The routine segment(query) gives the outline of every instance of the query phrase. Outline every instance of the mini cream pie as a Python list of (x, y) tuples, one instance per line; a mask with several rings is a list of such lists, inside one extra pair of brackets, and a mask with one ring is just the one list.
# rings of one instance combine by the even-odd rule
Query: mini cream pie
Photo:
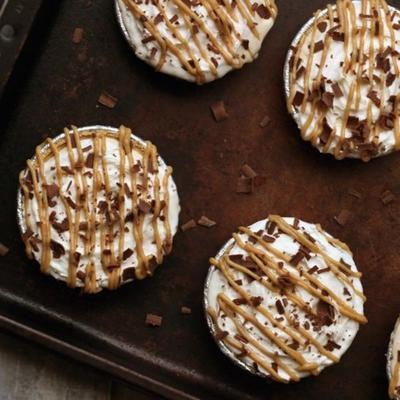
[(159, 71), (190, 81), (194, 81), (200, 84), (220, 78), (233, 69), (241, 68), (244, 64), (252, 61), (258, 56), (263, 40), (273, 25), (277, 14), (277, 9), (274, 0), (264, 0), (259, 3), (254, 0), (150, 0), (116, 0), (117, 12), (124, 32), (139, 58), (153, 66)]
[(284, 218), (277, 216), (270, 216), (265, 220), (260, 221), (246, 228), (242, 226), (216, 258), (211, 259), (212, 266), (208, 276), (205, 302), (210, 326), (221, 348), (237, 363), (254, 373), (286, 383), (311, 375), (317, 375), (326, 367), (338, 362), (351, 344), (361, 324), (368, 322), (363, 313), (364, 296), (359, 273), (352, 258), (352, 254), (347, 245), (329, 235), (320, 226), (304, 222), (294, 218)]
[(395, 326), (394, 330), (392, 333), (390, 340), (387, 357), (387, 371), (389, 379), (389, 398), (391, 399), (400, 400), (400, 319), (398, 319)]
[(317, 11), (310, 28), (295, 41), (294, 47), (290, 50), (288, 108), (299, 126), (303, 139), (309, 141), (322, 153), (332, 153), (338, 160), (346, 157), (359, 158), (365, 161), (398, 150), (400, 146), (399, 106), (400, 102), (399, 86), (400, 12), (389, 7), (384, 0), (364, 0), (360, 1), (338, 0), (336, 6), (329, 5), (325, 11)]
[(27, 160), (27, 168), (21, 172), (19, 178), (21, 190), (19, 194), (20, 224), (28, 256), (37, 260), (41, 266), (41, 271), (67, 283), (71, 287), (82, 287), (86, 293), (95, 293), (105, 288), (114, 289), (134, 279), (142, 279), (153, 274), (154, 270), (171, 250), (173, 237), (177, 230), (180, 207), (176, 186), (171, 176), (172, 171), (158, 155), (156, 147), (149, 142), (144, 142), (133, 136), (131, 130), (122, 126), (119, 130), (110, 128), (89, 129), (65, 129), (64, 134), (54, 140), (49, 138), (35, 149), (35, 158)]

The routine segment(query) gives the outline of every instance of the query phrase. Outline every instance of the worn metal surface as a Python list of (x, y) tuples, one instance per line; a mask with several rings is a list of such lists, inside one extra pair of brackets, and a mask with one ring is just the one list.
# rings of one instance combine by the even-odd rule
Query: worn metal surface
[(16, 61), (24, 45), (41, 4), (44, 0), (0, 0), (0, 96), (4, 87), (7, 82)]
[[(367, 164), (350, 160), (338, 161), (320, 154), (301, 139), (297, 128), (286, 111), (282, 77), (283, 64), (291, 40), (316, 9), (326, 6), (326, 0), (278, 1), (279, 16), (275, 26), (267, 37), (258, 60), (216, 82), (200, 87), (159, 74), (135, 58), (119, 31), (111, 0), (72, 0), (59, 3), (60, 10), (47, 16), (52, 25), (41, 26), (35, 49), (27, 52), (12, 79), (1, 104), (0, 183), (0, 240), (11, 248), (10, 254), (0, 259), (0, 314), (30, 327), (47, 343), (71, 354), (171, 397), (250, 399), (377, 399), (386, 397), (385, 355), (388, 340), (400, 307), (398, 292), (400, 273), (400, 184), (399, 153), (374, 160)], [(212, 229), (198, 228), (177, 235), (173, 252), (152, 279), (127, 285), (114, 292), (104, 292), (94, 296), (84, 296), (39, 273), (37, 264), (26, 259), (16, 223), (15, 196), (18, 183), (17, 174), (45, 135), (55, 136), (64, 126), (73, 123), (80, 126), (95, 124), (116, 126), (123, 123), (133, 128), (140, 137), (153, 141), (168, 164), (172, 164), (183, 207), (181, 222), (205, 214), (219, 223)], [(327, 231), (346, 242), (354, 251), (368, 300), (366, 307), (369, 324), (361, 328), (353, 344), (340, 363), (317, 376), (292, 385), (268, 383), (237, 368), (219, 351), (209, 334), (202, 310), (203, 285), (209, 265), (208, 258), (214, 256), (238, 225), (252, 223), (271, 213), (294, 216), (310, 222), (320, 222)], [(246, 162), (268, 178), (266, 184), (247, 196), (234, 193), (241, 162)], [(217, 125), (212, 118), (208, 105), (222, 98), (231, 117)], [(104, 88), (120, 100), (113, 111), (96, 105), (97, 99)], [(146, 326), (144, 320), (147, 312), (163, 314), (163, 325), (156, 330)], [(343, 228), (332, 219), (344, 209), (351, 211), (353, 216)], [(76, 46), (70, 39), (76, 26), (84, 29), (83, 41)], [(384, 207), (379, 196), (388, 188), (397, 199)], [(193, 313), (187, 317), (180, 314), (181, 305), (191, 306)], [(266, 114), (273, 120), (265, 129), (258, 126)], [(356, 189), (364, 195), (360, 200), (347, 194), (349, 189)], [(4, 322), (12, 331), (19, 325)], [(400, 1), (392, 1), (391, 5), (400, 6)]]

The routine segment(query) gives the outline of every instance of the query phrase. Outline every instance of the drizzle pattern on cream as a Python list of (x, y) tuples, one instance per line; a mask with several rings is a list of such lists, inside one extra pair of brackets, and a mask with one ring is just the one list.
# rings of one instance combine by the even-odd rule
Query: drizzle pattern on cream
[(318, 225), (309, 224), (294, 218), (282, 218), (278, 216), (269, 216), (266, 220), (260, 221), (247, 228), (242, 226), (221, 256), (210, 260), (213, 267), (208, 280), (207, 311), (211, 319), (215, 337), (228, 347), (233, 356), (255, 370), (279, 382), (299, 381), (302, 377), (319, 374), (325, 367), (338, 362), (353, 340), (358, 330), (359, 325), (367, 322), (363, 312), (364, 297), (360, 280), (361, 275), (357, 270), (350, 251), (346, 245), (328, 234)]
[(21, 172), (19, 177), (23, 207), (24, 227), (22, 235), (28, 256), (40, 262), (42, 272), (64, 281), (71, 287), (82, 287), (86, 293), (95, 293), (103, 288), (114, 289), (134, 279), (142, 279), (153, 274), (154, 270), (171, 251), (173, 236), (177, 229), (180, 208), (176, 186), (171, 177), (172, 171), (158, 155), (156, 147), (149, 142), (141, 143), (134, 139), (130, 130), (122, 125), (117, 133), (101, 129), (78, 132), (76, 126), (70, 131), (66, 128), (62, 139), (55, 141), (49, 138), (36, 148), (34, 159), (27, 161), (27, 168)]
[(233, 69), (241, 68), (245, 63), (253, 61), (258, 55), (263, 39), (271, 28), (277, 15), (277, 8), (274, 0), (264, 0), (260, 3), (249, 0), (117, 0), (117, 5), (125, 33), (133, 44), (138, 57), (151, 64), (158, 70), (200, 84), (213, 80), (222, 76)]
[(325, 10), (316, 12), (312, 25), (301, 37), (295, 48), (291, 49), (293, 54), (290, 60), (290, 91), (287, 102), (288, 110), (294, 117), (301, 131), (302, 138), (310, 142), (323, 153), (332, 153), (338, 160), (346, 157), (359, 158), (367, 162), (372, 158), (398, 150), (400, 146), (399, 104), (400, 11), (390, 9), (385, 0), (363, 0), (355, 2), (348, 0), (337, 0), (336, 6), (329, 5)]

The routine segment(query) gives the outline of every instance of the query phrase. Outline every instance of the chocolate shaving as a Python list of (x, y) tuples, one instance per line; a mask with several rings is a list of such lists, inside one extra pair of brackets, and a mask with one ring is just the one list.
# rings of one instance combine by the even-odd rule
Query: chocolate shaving
[(324, 33), (326, 30), (328, 24), (326, 23), (328, 22), (322, 21), (317, 24), (317, 27), (321, 33)]
[(3, 244), (1, 242), (0, 245), (0, 256), (4, 256), (9, 252), (9, 248)]
[(390, 190), (387, 190), (383, 192), (380, 197), (381, 200), (384, 205), (387, 205), (391, 203), (395, 200), (395, 196), (394, 195)]
[(241, 168), (241, 172), (245, 177), (250, 178), (254, 178), (258, 175), (257, 174), (248, 164), (244, 164)]
[(132, 249), (129, 248), (127, 249), (123, 252), (123, 257), (122, 257), (124, 261), (133, 255), (133, 253), (134, 253)]
[(228, 118), (229, 116), (227, 112), (226, 111), (225, 106), (223, 101), (218, 101), (214, 103), (210, 106), (210, 110), (211, 109), (213, 115), (216, 122), (220, 122)]
[(138, 203), (138, 207), (141, 212), (145, 214), (149, 213), (151, 210), (151, 204), (141, 199), (140, 199)]
[(327, 350), (330, 351), (332, 351), (336, 349), (341, 349), (341, 346), (337, 344), (337, 343), (330, 339), (328, 339), (327, 344), (323, 347)]
[(163, 21), (163, 17), (161, 13), (159, 13), (154, 19), (154, 24), (156, 25), (161, 22)]
[(191, 229), (195, 228), (197, 225), (195, 220), (193, 219), (190, 220), (182, 225), (181, 228), (182, 231), (184, 232)]
[(235, 298), (237, 299), (233, 299), (233, 303), (239, 306), (240, 305), (242, 305), (247, 304), (247, 300), (243, 298)]
[(88, 154), (86, 159), (85, 161), (85, 165), (87, 168), (91, 168), (92, 169), (94, 165), (94, 153), (92, 152)]
[(320, 41), (316, 43), (315, 42), (314, 49), (314, 53), (317, 53), (323, 50), (324, 46), (324, 42), (322, 40)]
[(249, 49), (249, 40), (242, 40), (242, 42), (241, 42), (244, 49), (247, 50)]
[(375, 106), (379, 108), (381, 104), (381, 102), (376, 91), (371, 90), (367, 95), (367, 96), (375, 105)]
[(329, 108), (332, 107), (334, 98), (335, 97), (333, 93), (325, 92), (322, 95), (321, 100), (324, 105)]
[(290, 264), (296, 267), (303, 259), (305, 256), (304, 251), (303, 253), (300, 249), (295, 255), (294, 254), (290, 260)]
[(186, 315), (190, 315), (192, 312), (191, 308), (184, 306), (182, 306), (181, 309), (181, 314)]
[(158, 315), (152, 314), (147, 314), (146, 317), (145, 321), (146, 325), (149, 325), (155, 327), (160, 327), (162, 324), (162, 317)]
[(339, 32), (335, 30), (335, 31), (330, 30), (329, 33), (329, 34), (335, 42), (336, 41), (344, 42), (345, 38), (344, 34), (343, 32)]
[(281, 301), (278, 299), (275, 304), (277, 309), (278, 313), (282, 315), (283, 314), (285, 313), (285, 310), (283, 305)]
[(336, 81), (335, 83), (331, 85), (333, 92), (335, 97), (339, 97), (338, 98), (343, 96), (343, 93), (338, 83)]
[(386, 86), (389, 87), (393, 84), (396, 78), (396, 75), (392, 73), (388, 73), (388, 74), (386, 78)]
[(84, 31), (83, 28), (81, 28), (77, 27), (76, 29), (75, 27), (72, 37), (72, 42), (75, 44), (79, 44), (82, 40)]
[(294, 287), (294, 283), (289, 275), (282, 275), (278, 277), (277, 281), (280, 287), (281, 287), (284, 289), (288, 289)]
[(257, 306), (261, 305), (262, 301), (264, 300), (263, 297), (259, 296), (253, 296), (250, 298), (251, 304), (252, 302), (253, 307), (259, 307)]
[(304, 93), (297, 91), (293, 99), (293, 106), (298, 107), (303, 103), (304, 97)]
[(345, 226), (346, 224), (349, 220), (351, 216), (351, 214), (347, 209), (346, 211), (345, 209), (341, 211), (338, 216), (335, 216), (334, 219), (340, 226)]
[(59, 186), (55, 184), (50, 184), (52, 185), (47, 185), (45, 186), (48, 200), (49, 202), (55, 197), (59, 195), (59, 190), (60, 192)]
[(316, 310), (318, 318), (318, 322), (322, 325), (330, 326), (334, 321), (335, 317), (335, 310), (333, 306), (326, 302), (322, 300), (319, 300), (317, 304)]
[(118, 101), (118, 99), (107, 92), (105, 91), (103, 91), (100, 95), (98, 99), (98, 103), (110, 109), (113, 109), (116, 105)]
[(264, 19), (268, 19), (271, 18), (271, 14), (268, 8), (261, 4), (262, 5), (258, 5), (258, 6), (255, 11), (256, 11), (259, 16)]
[(65, 250), (63, 246), (59, 243), (53, 240), (51, 240), (50, 243), (50, 249), (52, 250), (53, 256), (56, 259), (60, 258), (63, 255), (65, 255)]
[(27, 228), (25, 232), (22, 234), (22, 238), (24, 242), (28, 240), (33, 235), (33, 231), (29, 228)]
[(134, 280), (135, 278), (135, 269), (134, 267), (131, 267), (124, 269), (122, 275), (122, 280), (125, 282), (129, 280)]
[(318, 266), (315, 265), (307, 271), (308, 273), (308, 274), (312, 275), (314, 273), (319, 271), (319, 270)]
[(203, 217), (202, 215), (198, 221), (197, 220), (198, 225), (209, 228), (215, 226), (217, 223), (214, 221), (203, 215)]
[(230, 334), (226, 331), (218, 330), (214, 335), (215, 339), (218, 340), (222, 340)]

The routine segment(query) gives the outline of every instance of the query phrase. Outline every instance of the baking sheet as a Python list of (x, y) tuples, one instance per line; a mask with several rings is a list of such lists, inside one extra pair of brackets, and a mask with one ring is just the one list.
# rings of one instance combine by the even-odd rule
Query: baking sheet
[[(134, 57), (119, 30), (111, 1), (74, 0), (61, 2), (46, 31), (46, 41), (33, 42), (31, 63), (23, 76), (12, 76), (11, 99), (2, 99), (0, 154), (0, 205), (0, 241), (10, 247), (10, 253), (0, 260), (0, 325), (78, 359), (92, 364), (126, 380), (138, 383), (169, 398), (234, 399), (377, 399), (386, 397), (385, 355), (390, 334), (400, 309), (399, 286), (400, 181), (399, 153), (365, 163), (353, 160), (337, 161), (321, 154), (302, 140), (295, 124), (287, 113), (283, 91), (282, 70), (288, 47), (294, 36), (315, 10), (327, 6), (325, 1), (278, 1), (279, 17), (264, 44), (258, 60), (216, 82), (200, 87), (159, 74)], [(219, 224), (209, 229), (200, 227), (177, 235), (173, 252), (152, 279), (127, 285), (114, 292), (105, 291), (95, 296), (85, 296), (39, 273), (37, 264), (26, 258), (16, 222), (16, 197), (19, 171), (45, 136), (54, 136), (67, 125), (87, 126), (97, 124), (117, 126), (122, 123), (131, 127), (138, 136), (153, 142), (166, 162), (172, 165), (182, 204), (181, 223), (205, 214)], [(294, 216), (310, 222), (318, 222), (333, 235), (348, 243), (354, 252), (358, 268), (364, 273), (363, 284), (367, 296), (366, 311), (370, 323), (361, 328), (353, 344), (339, 364), (324, 371), (319, 377), (306, 379), (299, 384), (283, 385), (254, 377), (232, 364), (219, 350), (208, 331), (202, 308), (204, 281), (209, 267), (208, 258), (215, 255), (238, 225), (248, 225), (269, 215)], [(266, 178), (266, 183), (249, 196), (234, 193), (240, 167), (245, 161)], [(226, 121), (215, 123), (208, 106), (222, 99), (230, 116)], [(103, 89), (119, 99), (114, 109), (99, 106), (96, 101)], [(147, 312), (163, 315), (161, 328), (147, 327), (144, 322)], [(352, 216), (344, 227), (333, 219), (343, 210), (349, 210)], [(85, 29), (81, 43), (73, 45), (71, 38), (76, 26)], [(386, 189), (395, 194), (395, 201), (384, 206), (380, 197)], [(191, 307), (192, 315), (180, 315), (181, 306)], [(267, 114), (272, 120), (265, 129), (259, 125)], [(362, 193), (361, 200), (349, 194), (350, 189)], [(399, 7), (400, 1), (392, 1), (392, 5)]]

